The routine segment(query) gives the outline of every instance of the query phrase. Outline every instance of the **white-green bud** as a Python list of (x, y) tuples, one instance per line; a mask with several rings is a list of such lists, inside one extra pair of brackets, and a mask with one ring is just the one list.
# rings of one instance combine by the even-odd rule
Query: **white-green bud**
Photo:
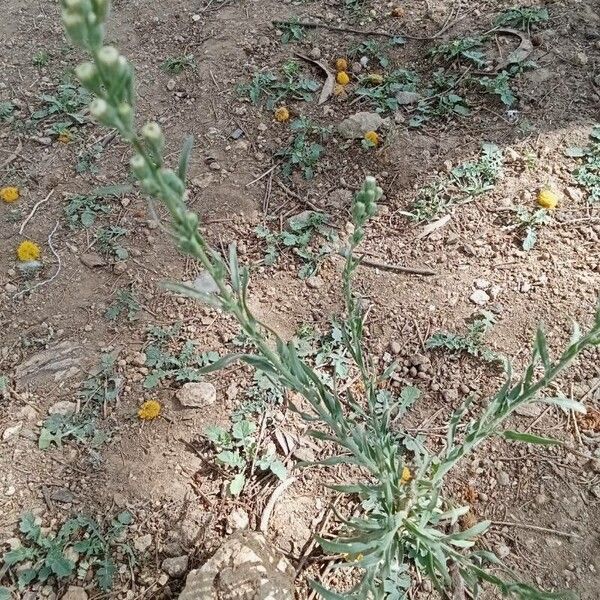
[(178, 177), (172, 169), (162, 168), (159, 172), (163, 180), (169, 188), (179, 195), (185, 191), (185, 186), (181, 179)]
[(83, 17), (75, 12), (63, 11), (62, 16), (63, 23), (69, 36), (73, 42), (79, 45), (83, 45), (86, 31), (85, 24)]
[(116, 114), (115, 110), (104, 100), (100, 98), (96, 98), (90, 105), (90, 114), (99, 122), (107, 126), (113, 127), (115, 126)]
[(114, 71), (118, 64), (120, 55), (117, 49), (112, 46), (105, 46), (99, 50), (98, 55), (98, 61), (103, 67), (112, 72)]
[(77, 78), (84, 86), (88, 87), (94, 87), (97, 81), (98, 76), (98, 72), (96, 67), (94, 63), (90, 62), (84, 62), (76, 67), (75, 72)]
[(149, 168), (145, 159), (141, 154), (135, 154), (130, 160), (130, 165), (133, 172), (136, 177), (141, 180), (145, 179), (149, 174)]
[(143, 127), (141, 131), (143, 137), (146, 142), (153, 145), (158, 144), (162, 144), (164, 141), (163, 135), (160, 127), (157, 123), (153, 122), (147, 122)]
[(97, 17), (100, 21), (104, 21), (108, 15), (109, 5), (110, 5), (109, 0), (92, 0), (93, 9)]
[(63, 0), (63, 5), (66, 10), (75, 13), (79, 13), (83, 12), (84, 6), (84, 0)]
[(131, 129), (133, 122), (133, 110), (131, 106), (124, 102), (119, 105), (117, 109), (117, 113), (120, 119), (124, 126), (127, 130)]

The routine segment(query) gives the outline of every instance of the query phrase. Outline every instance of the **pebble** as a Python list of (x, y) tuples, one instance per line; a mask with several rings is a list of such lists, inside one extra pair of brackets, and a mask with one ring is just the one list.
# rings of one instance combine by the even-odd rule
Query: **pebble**
[(166, 87), (168, 91), (173, 91), (175, 87), (176, 83), (174, 79), (171, 79), (167, 81)]
[(4, 288), (6, 292), (6, 293), (11, 294), (15, 293), (18, 291), (18, 287), (11, 283), (7, 283)]
[(176, 393), (176, 397), (183, 406), (194, 408), (203, 408), (214, 403), (216, 400), (216, 389), (212, 384), (205, 382), (190, 382), (184, 384), (180, 390)]
[(506, 486), (510, 485), (511, 479), (510, 481), (510, 477), (507, 472), (502, 471), (498, 471), (497, 474), (497, 480), (499, 484), (499, 485)]
[(9, 497), (14, 495), (16, 493), (16, 489), (15, 486), (11, 485), (5, 490), (4, 495)]
[(2, 435), (2, 440), (5, 442), (9, 441), (9, 440), (18, 436), (22, 428), (23, 424), (24, 423), (20, 422), (13, 426), (9, 427), (5, 429)]
[(509, 556), (511, 552), (510, 547), (505, 544), (499, 544), (493, 549), (495, 550), (495, 554), (501, 559), (503, 559)]
[(124, 260), (119, 262), (115, 263), (113, 267), (113, 272), (118, 275), (124, 274), (127, 268), (127, 264)]
[(392, 341), (389, 346), (391, 354), (395, 355), (399, 354), (401, 352), (402, 348), (401, 344), (397, 341)]
[(490, 297), (483, 289), (478, 289), (473, 292), (469, 298), (471, 302), (479, 306), (484, 306), (490, 301)]
[(186, 573), (188, 566), (188, 560), (189, 560), (187, 555), (183, 555), (178, 557), (168, 558), (163, 561), (161, 567), (163, 571), (164, 571), (171, 577), (177, 578), (182, 576)]
[(491, 287), (491, 283), (487, 280), (483, 278), (479, 278), (474, 281), (474, 286), (479, 290), (486, 290)]
[(249, 515), (244, 509), (240, 508), (235, 508), (229, 515), (227, 519), (227, 526), (230, 531), (243, 530), (248, 528), (249, 524)]
[(87, 592), (82, 587), (76, 586), (70, 586), (62, 597), (62, 600), (87, 600), (88, 598)]
[(60, 503), (69, 504), (74, 501), (74, 497), (73, 493), (69, 490), (61, 487), (62, 488), (56, 488), (51, 492), (50, 497), (53, 500)]
[(310, 52), (309, 55), (311, 59), (318, 60), (321, 58), (322, 54), (321, 50), (317, 47), (313, 47)]
[(95, 268), (107, 265), (106, 262), (99, 254), (94, 253), (85, 253), (80, 256), (80, 260), (83, 264), (89, 268)]
[(64, 400), (54, 403), (48, 410), (48, 414), (52, 415), (57, 414), (64, 416), (68, 416), (74, 414), (77, 407), (76, 403), (70, 401)]
[(313, 276), (306, 279), (306, 286), (312, 289), (318, 289), (322, 287), (323, 285), (323, 281), (320, 277), (316, 276)]
[(587, 65), (588, 61), (588, 59), (587, 55), (583, 52), (577, 52), (574, 58), (574, 61), (579, 65), (583, 66)]
[(146, 534), (135, 538), (133, 543), (134, 547), (138, 552), (142, 553), (146, 551), (150, 547), (152, 543), (152, 538), (151, 534)]
[(384, 120), (379, 113), (367, 112), (358, 112), (344, 120), (338, 125), (337, 129), (340, 135), (346, 139), (356, 139), (363, 138), (366, 133), (370, 131), (377, 131), (384, 124)]

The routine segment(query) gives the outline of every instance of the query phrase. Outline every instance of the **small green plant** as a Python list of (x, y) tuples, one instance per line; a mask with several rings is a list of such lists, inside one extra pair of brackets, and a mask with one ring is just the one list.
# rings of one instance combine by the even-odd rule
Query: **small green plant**
[(92, 227), (99, 216), (109, 214), (113, 209), (113, 205), (101, 201), (111, 198), (116, 198), (131, 190), (131, 186), (120, 186), (115, 185), (101, 188), (97, 188), (88, 194), (70, 196), (64, 208), (65, 215), (68, 224), (71, 229), (76, 229), (81, 227), (86, 228)]
[(272, 110), (278, 104), (285, 100), (311, 101), (314, 93), (320, 87), (319, 83), (304, 76), (301, 71), (299, 63), (293, 60), (285, 62), (281, 70), (281, 78), (269, 71), (256, 73), (251, 83), (240, 87), (241, 92), (249, 97), (253, 104), (258, 104), (264, 100), (268, 110)]
[(80, 174), (89, 173), (95, 176), (99, 171), (97, 164), (96, 164), (104, 150), (104, 146), (100, 144), (92, 144), (92, 145), (84, 148), (78, 153), (75, 167), (75, 171)]
[(278, 28), (282, 31), (281, 40), (283, 44), (293, 43), (301, 41), (305, 38), (307, 33), (305, 27), (301, 25), (297, 18), (287, 22), (282, 22), (278, 23)]
[(54, 446), (61, 448), (64, 440), (72, 440), (84, 445), (89, 449), (94, 450), (100, 447), (108, 438), (107, 434), (98, 427), (96, 420), (96, 415), (91, 411), (84, 411), (86, 412), (70, 415), (54, 414), (45, 419), (40, 430), (40, 434), (38, 440), (38, 447), (42, 450), (46, 450)]
[(90, 93), (84, 88), (69, 82), (59, 84), (55, 94), (42, 94), (39, 99), (43, 102), (42, 107), (32, 113), (31, 119), (36, 123), (52, 121), (54, 127), (61, 126), (65, 128), (73, 125), (78, 126), (84, 125), (87, 121), (86, 117), (81, 113), (82, 109), (89, 105), (91, 98)]
[(15, 108), (12, 102), (8, 101), (0, 101), (0, 121), (8, 121), (12, 116)]
[(115, 321), (121, 316), (125, 316), (130, 323), (138, 319), (141, 307), (132, 290), (130, 289), (121, 289), (117, 291), (115, 301), (107, 308), (105, 315), (108, 320)]
[(293, 120), (290, 126), (293, 136), (290, 145), (283, 148), (276, 152), (275, 156), (282, 160), (281, 170), (285, 177), (290, 177), (294, 171), (300, 171), (306, 180), (314, 177), (317, 164), (324, 154), (325, 149), (321, 142), (329, 135), (330, 129), (313, 125), (307, 117), (301, 117)]
[(502, 172), (503, 161), (502, 154), (498, 147), (492, 144), (484, 144), (478, 160), (464, 163), (456, 167), (447, 175), (442, 175), (422, 188), (412, 206), (410, 216), (417, 221), (433, 221), (453, 206), (467, 202), (493, 189)]
[[(280, 255), (281, 248), (290, 248), (304, 263), (299, 272), (299, 276), (304, 279), (315, 274), (321, 260), (332, 253), (333, 249), (331, 244), (338, 240), (332, 230), (327, 225), (328, 218), (326, 214), (313, 211), (305, 211), (288, 219), (288, 229), (278, 234), (274, 233), (264, 225), (256, 227), (255, 232), (258, 237), (265, 240), (267, 246), (263, 262), (266, 266), (273, 266), (277, 261)], [(317, 236), (325, 239), (327, 243), (321, 245), (316, 251), (312, 249), (313, 243)]]
[(541, 208), (534, 210), (530, 210), (523, 206), (516, 207), (516, 215), (518, 223), (516, 227), (524, 232), (524, 237), (522, 241), (522, 249), (529, 252), (536, 244), (538, 237), (538, 231), (540, 227), (549, 223), (551, 219), (549, 212), (545, 209)]
[(380, 66), (384, 69), (388, 68), (390, 64), (390, 60), (388, 55), (388, 51), (395, 46), (401, 45), (406, 42), (400, 35), (385, 43), (375, 40), (365, 40), (351, 47), (348, 52), (349, 56), (356, 59), (366, 57), (377, 61)]
[(398, 92), (407, 92), (416, 93), (419, 77), (415, 72), (404, 69), (397, 69), (388, 74), (385, 74), (379, 77), (374, 77), (372, 74), (361, 77), (359, 81), (360, 85), (354, 94), (359, 97), (366, 99), (376, 107), (377, 112), (385, 112), (396, 111), (400, 105), (397, 96)]
[(103, 408), (116, 401), (120, 392), (122, 381), (116, 374), (115, 369), (116, 355), (108, 353), (102, 355), (99, 365), (90, 373), (90, 377), (82, 384), (82, 388), (79, 394), (82, 412), (88, 408), (95, 410), (99, 408)]
[(161, 65), (161, 69), (167, 73), (172, 74), (179, 74), (186, 69), (191, 68), (195, 68), (196, 64), (193, 55), (181, 55), (183, 56), (170, 57), (165, 60)]
[[(19, 590), (23, 590), (33, 583), (43, 584), (49, 580), (83, 580), (89, 568), (94, 569), (97, 585), (105, 592), (111, 589), (118, 569), (114, 558), (118, 551), (127, 557), (130, 569), (136, 562), (135, 555), (131, 547), (125, 541), (128, 527), (134, 522), (131, 513), (125, 511), (103, 526), (99, 525), (97, 521), (84, 515), (79, 515), (66, 521), (55, 534), (42, 527), (40, 521), (30, 513), (23, 514), (19, 527), (24, 543), (4, 554), (3, 562), (10, 572), (15, 572)], [(67, 553), (67, 549), (72, 549), (72, 553)]]
[(500, 13), (495, 19), (493, 24), (497, 27), (512, 27), (526, 31), (529, 31), (533, 25), (540, 25), (549, 21), (549, 14), (547, 9), (543, 7), (516, 7)]
[(433, 47), (430, 51), (430, 55), (434, 57), (439, 57), (444, 60), (450, 62), (457, 60), (463, 59), (479, 68), (483, 67), (487, 64), (486, 54), (481, 50), (484, 41), (482, 38), (464, 37), (439, 44)]
[(129, 230), (120, 226), (113, 225), (101, 227), (96, 231), (95, 242), (96, 246), (100, 252), (113, 258), (120, 261), (125, 260), (129, 257), (129, 251), (121, 244), (121, 239), (129, 234)]
[(148, 344), (145, 350), (145, 364), (150, 370), (143, 383), (144, 388), (151, 390), (165, 380), (173, 380), (179, 382), (201, 381), (202, 377), (201, 369), (218, 361), (219, 357), (218, 353), (214, 352), (198, 353), (196, 344), (188, 340), (182, 346), (175, 341), (179, 333), (180, 323), (168, 329), (157, 327), (150, 327), (147, 334)]
[(595, 203), (600, 201), (600, 125), (597, 125), (592, 128), (590, 135), (590, 144), (584, 148), (577, 148), (573, 147), (566, 150), (565, 154), (572, 158), (581, 158), (581, 164), (573, 172), (574, 180), (588, 192), (588, 202)]
[(255, 371), (253, 379), (253, 384), (245, 390), (245, 398), (237, 408), (233, 411), (231, 419), (234, 422), (252, 415), (261, 415), (272, 410), (276, 407), (282, 405), (284, 398), (284, 393), (282, 388), (263, 372)]
[(488, 311), (482, 311), (482, 313), (469, 324), (465, 334), (458, 334), (445, 331), (441, 331), (434, 334), (425, 342), (428, 349), (444, 349), (450, 352), (456, 353), (465, 352), (470, 355), (476, 357), (480, 357), (484, 360), (492, 362), (502, 360), (499, 355), (485, 344), (485, 337), (492, 327), (496, 322), (496, 318), (494, 314)]
[(543, 592), (519, 581), (512, 570), (491, 552), (475, 547), (490, 525), (486, 520), (464, 530), (457, 526), (458, 519), (469, 511), (469, 506), (459, 506), (447, 495), (447, 478), (456, 465), (489, 438), (500, 436), (509, 441), (549, 444), (556, 440), (505, 429), (505, 421), (521, 406), (539, 401), (571, 410), (586, 411), (581, 403), (562, 397), (542, 397), (542, 392), (587, 348), (600, 345), (600, 308), (586, 334), (576, 328), (566, 350), (553, 362), (542, 327), (538, 329), (531, 360), (522, 377), (517, 379), (507, 363), (507, 381), (488, 402), (483, 402), (479, 410), (465, 403), (451, 416), (445, 445), (433, 453), (423, 441), (393, 427), (419, 395), (381, 393), (396, 367), (392, 364), (380, 374), (363, 346), (365, 318), (351, 283), (361, 260), (354, 256), (383, 193), (373, 178), (367, 178), (353, 201), (351, 212), (353, 228), (343, 252), (345, 259), (342, 280), (345, 314), (342, 337), (359, 375), (363, 392), (328, 387), (298, 354), (293, 343), (285, 341), (254, 317), (248, 305), (249, 271), (238, 263), (235, 245), (230, 246), (227, 257), (211, 247), (199, 229), (199, 218), (186, 207), (185, 179), (191, 146), (185, 145), (177, 172), (164, 167), (164, 137), (158, 124), (146, 124), (139, 133), (134, 126), (132, 68), (116, 49), (103, 47), (104, 24), (108, 3), (104, 0), (63, 0), (63, 22), (72, 41), (89, 52), (94, 61), (77, 68), (80, 79), (99, 96), (90, 109), (95, 118), (118, 131), (136, 150), (131, 167), (147, 194), (163, 202), (170, 214), (172, 234), (181, 249), (199, 261), (214, 281), (215, 289), (209, 292), (174, 282), (169, 288), (233, 315), (257, 352), (224, 356), (203, 371), (217, 370), (241, 361), (265, 373), (284, 388), (302, 396), (305, 402), (302, 410), (291, 401), (288, 405), (313, 427), (308, 434), (327, 442), (333, 453), (322, 464), (327, 465), (352, 465), (352, 480), (331, 486), (337, 491), (360, 501), (360, 510), (348, 518), (337, 514), (340, 524), (336, 537), (316, 537), (324, 551), (341, 558), (335, 566), (356, 569), (353, 587), (343, 593), (333, 592), (314, 580), (311, 585), (324, 599), (381, 600), (406, 596), (413, 580), (427, 579), (440, 594), (449, 596), (457, 589), (475, 598), (484, 584), (494, 586), (503, 595), (529, 600), (553, 600), (566, 594)]
[(510, 86), (511, 74), (506, 71), (503, 71), (494, 77), (482, 77), (477, 80), (479, 84), (486, 92), (497, 96), (505, 106), (509, 107), (513, 106), (517, 99), (513, 91)]
[(264, 472), (270, 472), (281, 480), (285, 480), (287, 476), (287, 470), (283, 463), (274, 452), (260, 452), (257, 427), (254, 422), (246, 419), (242, 419), (233, 423), (230, 429), (214, 426), (207, 428), (204, 435), (214, 446), (216, 453), (216, 461), (234, 475), (229, 484), (229, 492), (235, 497), (242, 493), (248, 477), (252, 475), (252, 471), (254, 467)]
[(33, 56), (32, 60), (32, 64), (37, 67), (42, 67), (46, 66), (49, 62), (50, 58), (49, 54), (46, 51), (40, 50)]

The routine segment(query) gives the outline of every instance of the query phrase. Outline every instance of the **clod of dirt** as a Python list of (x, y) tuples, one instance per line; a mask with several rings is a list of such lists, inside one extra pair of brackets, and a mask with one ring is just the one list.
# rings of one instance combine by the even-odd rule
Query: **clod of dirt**
[(200, 598), (205, 600), (288, 600), (294, 597), (293, 586), (293, 570), (287, 559), (272, 550), (262, 535), (256, 532), (245, 531), (235, 533), (224, 541), (213, 557), (206, 562), (200, 569), (191, 571), (187, 579), (186, 585), (180, 596), (180, 600), (196, 600)]
[(23, 388), (28, 385), (35, 384), (40, 384), (51, 379), (57, 381), (72, 377), (80, 372), (82, 358), (81, 347), (70, 342), (64, 341), (35, 354), (17, 367), (15, 377), (18, 388)]
[(370, 131), (376, 131), (384, 124), (384, 120), (378, 113), (370, 112), (358, 112), (341, 122), (337, 128), (340, 135), (346, 139), (358, 139), (363, 138), (366, 133)]
[(478, 289), (471, 294), (470, 299), (473, 303), (479, 306), (484, 306), (489, 302), (490, 298), (488, 294), (484, 290)]
[(59, 414), (57, 415), (68, 416), (74, 414), (76, 410), (77, 406), (75, 402), (64, 400), (54, 403), (48, 410), (48, 414), (52, 415)]
[(201, 408), (213, 404), (216, 400), (216, 389), (212, 384), (205, 382), (191, 382), (183, 385), (183, 387), (177, 392), (176, 397), (183, 406), (194, 408)]
[(89, 268), (95, 268), (99, 267), (106, 266), (106, 261), (99, 254), (93, 253), (85, 253), (80, 256), (80, 259), (83, 264)]
[(87, 592), (83, 588), (76, 586), (69, 586), (66, 592), (62, 597), (62, 600), (87, 600), (88, 598)]
[(166, 572), (170, 577), (178, 578), (183, 576), (187, 570), (189, 560), (187, 555), (184, 555), (176, 557), (163, 559), (163, 561), (161, 566), (162, 570)]
[(421, 95), (415, 92), (405, 91), (400, 91), (396, 93), (396, 100), (400, 106), (415, 104), (421, 100)]

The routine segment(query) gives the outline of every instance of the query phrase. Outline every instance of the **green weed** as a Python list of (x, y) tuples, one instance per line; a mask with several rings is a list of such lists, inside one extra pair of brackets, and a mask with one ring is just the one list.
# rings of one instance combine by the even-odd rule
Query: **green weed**
[(388, 53), (391, 48), (404, 44), (405, 40), (400, 36), (391, 39), (387, 42), (382, 42), (375, 40), (365, 40), (351, 47), (348, 52), (348, 55), (353, 58), (358, 59), (364, 56), (374, 60), (384, 69), (388, 68), (390, 64), (390, 59)]
[(533, 25), (540, 25), (549, 21), (549, 14), (547, 9), (542, 7), (515, 7), (499, 14), (494, 21), (495, 27), (512, 27), (526, 31), (529, 31)]
[(0, 101), (0, 121), (8, 121), (12, 116), (15, 108), (12, 102), (8, 101)]
[(532, 211), (523, 206), (516, 207), (516, 215), (518, 223), (517, 227), (524, 231), (524, 237), (522, 243), (523, 250), (530, 251), (536, 244), (538, 237), (538, 231), (540, 227), (549, 223), (551, 219), (550, 215), (546, 209), (540, 208)]
[(366, 99), (376, 108), (377, 112), (383, 112), (396, 111), (400, 106), (396, 95), (400, 92), (411, 92), (416, 93), (419, 79), (418, 75), (414, 72), (403, 69), (397, 69), (388, 74), (381, 75), (381, 84), (379, 78), (375, 78), (371, 75), (362, 76), (359, 80), (359, 86), (355, 93), (359, 97)]
[(256, 424), (252, 421), (245, 419), (241, 419), (233, 423), (230, 429), (214, 426), (207, 428), (203, 435), (214, 445), (216, 453), (215, 460), (228, 470), (233, 476), (229, 484), (229, 492), (235, 497), (242, 493), (248, 477), (252, 475), (253, 466), (263, 472), (269, 472), (284, 481), (287, 477), (287, 470), (283, 463), (274, 451), (268, 452), (261, 452), (259, 446), (258, 432)]
[(573, 172), (574, 180), (588, 192), (588, 201), (593, 203), (600, 202), (600, 125), (597, 125), (592, 128), (590, 135), (590, 144), (584, 148), (570, 148), (565, 151), (566, 155), (572, 158), (581, 158), (581, 164)]
[(307, 36), (306, 28), (301, 25), (297, 19), (294, 19), (289, 22), (285, 22), (278, 23), (278, 28), (282, 31), (281, 38), (282, 43), (287, 44), (301, 41)]
[(503, 71), (494, 77), (482, 77), (477, 80), (479, 84), (486, 92), (497, 96), (505, 106), (509, 107), (513, 106), (517, 99), (511, 87), (510, 86), (511, 74), (506, 71)]
[(132, 186), (119, 186), (115, 185), (96, 189), (86, 195), (76, 195), (69, 198), (67, 203), (64, 207), (65, 216), (68, 224), (71, 229), (84, 228), (89, 228), (93, 226), (99, 216), (106, 215), (113, 211), (113, 206), (102, 201), (104, 200), (118, 197), (130, 190)]
[(54, 127), (61, 126), (65, 128), (73, 125), (78, 126), (84, 125), (87, 121), (86, 117), (80, 112), (91, 102), (91, 94), (84, 88), (69, 82), (58, 85), (55, 95), (47, 93), (39, 96), (42, 103), (42, 107), (32, 113), (31, 118), (36, 124), (42, 122), (47, 122), (51, 120)]
[(439, 57), (448, 62), (453, 62), (458, 59), (463, 59), (468, 62), (479, 68), (483, 67), (487, 64), (486, 54), (481, 50), (484, 40), (481, 38), (465, 37), (438, 44), (429, 51), (429, 54), (434, 57)]
[(129, 234), (129, 230), (120, 226), (113, 225), (101, 227), (96, 231), (95, 240), (95, 245), (101, 253), (120, 261), (125, 260), (129, 257), (129, 252), (122, 244), (121, 240)]
[(186, 69), (191, 68), (195, 68), (196, 64), (193, 55), (184, 55), (182, 56), (170, 57), (165, 60), (161, 65), (161, 69), (165, 72), (171, 74), (179, 74)]
[(92, 144), (91, 146), (84, 148), (78, 153), (75, 167), (75, 171), (80, 174), (89, 173), (95, 176), (99, 171), (97, 164), (96, 164), (104, 150), (104, 146), (100, 144)]
[(40, 50), (33, 56), (32, 60), (32, 64), (37, 67), (44, 67), (49, 63), (50, 57), (48, 53), (42, 50)]
[[(88, 570), (92, 569), (95, 573), (96, 582), (101, 590), (105, 592), (111, 589), (117, 572), (117, 565), (115, 559), (117, 552), (126, 556), (130, 568), (136, 564), (135, 553), (125, 540), (128, 528), (133, 522), (132, 515), (125, 510), (103, 527), (97, 521), (84, 515), (79, 515), (66, 521), (56, 533), (48, 532), (31, 513), (27, 513), (21, 518), (19, 528), (24, 544), (3, 554), (3, 562), (10, 572), (15, 572), (19, 590), (24, 590), (33, 583), (43, 584), (52, 579), (59, 581), (76, 579), (83, 580)], [(77, 561), (73, 560), (72, 556), (77, 556)], [(69, 547), (73, 552), (67, 554)]]
[(241, 93), (247, 95), (253, 104), (258, 104), (264, 100), (268, 110), (272, 110), (278, 104), (285, 100), (311, 101), (314, 93), (320, 87), (319, 83), (304, 76), (297, 61), (287, 61), (281, 68), (281, 78), (271, 72), (260, 72), (255, 74), (251, 83), (240, 87)]
[(108, 320), (113, 321), (118, 320), (120, 316), (125, 316), (130, 323), (138, 319), (141, 307), (134, 294), (131, 289), (121, 289), (117, 291), (115, 301), (107, 308), (105, 315)]
[(475, 357), (480, 357), (487, 361), (494, 362), (502, 359), (499, 355), (485, 344), (485, 337), (492, 327), (496, 322), (496, 318), (494, 314), (488, 311), (483, 311), (468, 327), (465, 334), (459, 334), (443, 331), (433, 334), (426, 342), (427, 349), (444, 349), (450, 352), (455, 353), (464, 352)]

